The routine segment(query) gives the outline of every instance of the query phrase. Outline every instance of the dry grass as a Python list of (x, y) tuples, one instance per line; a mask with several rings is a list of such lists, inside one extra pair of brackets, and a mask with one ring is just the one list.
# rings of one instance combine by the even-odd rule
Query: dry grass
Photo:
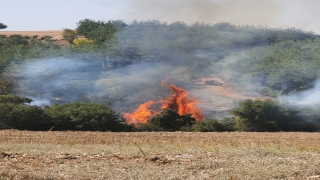
[(320, 179), (320, 133), (240, 133), (236, 132), (228, 133), (189, 133), (183, 132), (169, 133), (165, 132), (139, 133), (59, 132), (34, 132), (10, 130), (0, 131), (0, 179), (152, 179), (263, 179)]
[(5, 36), (18, 35), (16, 34), (23, 36), (38, 36), (38, 39), (42, 39), (41, 38), (46, 36), (50, 36), (52, 37), (51, 39), (59, 44), (65, 45), (69, 45), (69, 43), (64, 39), (62, 33), (63, 35), (63, 30), (49, 30), (45, 31), (0, 31), (0, 35), (7, 35)]
[(63, 34), (63, 30), (49, 30), (45, 31), (0, 31), (1, 36), (2, 35), (11, 36), (9, 35), (14, 35), (18, 34), (24, 36), (34, 36), (38, 35), (39, 38), (46, 36), (51, 36), (53, 40), (54, 39), (57, 40), (61, 40), (63, 39), (62, 32)]

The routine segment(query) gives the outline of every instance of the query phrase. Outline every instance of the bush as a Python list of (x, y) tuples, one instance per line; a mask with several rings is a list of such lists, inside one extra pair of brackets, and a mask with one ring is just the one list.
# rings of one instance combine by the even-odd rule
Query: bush
[(63, 30), (63, 36), (65, 40), (66, 40), (71, 44), (72, 44), (75, 38), (75, 37), (77, 34), (76, 30), (74, 30), (66, 28), (66, 29)]
[(298, 110), (297, 108), (299, 107), (294, 107), (290, 106), (286, 104), (282, 106), (285, 106), (284, 110), (285, 116), (278, 121), (278, 124), (282, 131), (301, 131), (308, 132), (319, 131), (320, 123), (320, 115), (319, 110), (320, 106), (315, 104), (311, 105), (306, 105), (302, 107), (300, 106)]
[(40, 107), (36, 106), (32, 106), (20, 104), (8, 103), (0, 103), (0, 129), (12, 129), (10, 128), (21, 130), (48, 130), (52, 127), (50, 124), (49, 118), (43, 113), (43, 109)]
[(319, 130), (320, 125), (319, 106), (315, 105), (305, 106), (302, 109), (301, 106), (290, 106), (290, 104), (281, 103), (268, 99), (270, 100), (246, 100), (240, 103), (239, 106), (231, 110), (230, 113), (234, 116), (237, 130), (244, 131), (315, 131)]
[(7, 25), (3, 24), (4, 23), (0, 23), (0, 29), (4, 29), (7, 28)]
[(124, 124), (119, 114), (118, 114), (113, 110), (107, 106), (101, 104), (87, 103), (81, 103), (75, 102), (73, 103), (69, 103), (61, 105), (55, 104), (51, 106), (47, 106), (44, 110), (46, 115), (50, 116), (55, 126), (55, 130), (71, 130), (92, 131), (122, 131), (129, 128), (128, 125)]
[(83, 39), (77, 39), (77, 38), (72, 41), (72, 42), (75, 46), (79, 46), (93, 43), (93, 40)]
[(20, 35), (11, 35), (8, 40), (9, 40), (9, 44), (12, 45), (28, 45), (29, 43), (29, 37), (27, 36), (24, 37)]
[(234, 125), (235, 127), (235, 123), (234, 119), (230, 118), (226, 118), (222, 120), (210, 119), (204, 120), (202, 121), (198, 121), (193, 125), (191, 129), (192, 131), (201, 132), (216, 132), (214, 131), (220, 132), (229, 131), (233, 131), (235, 130)]
[(148, 121), (148, 124), (144, 124), (139, 126), (138, 131), (179, 131), (183, 129), (185, 127), (190, 126), (195, 123), (196, 120), (189, 115), (183, 115), (181, 116), (174, 111), (168, 109), (164, 109), (161, 113), (156, 115)]
[(277, 123), (285, 114), (280, 107), (277, 102), (269, 99), (267, 100), (253, 100), (249, 99), (242, 102), (236, 107), (230, 111), (230, 115), (234, 115), (236, 124), (236, 128), (241, 131), (276, 131), (280, 130)]
[(192, 127), (193, 131), (200, 132), (209, 132), (220, 131), (224, 131), (222, 124), (220, 124), (218, 120), (214, 119), (209, 119), (207, 120), (199, 121), (195, 123)]
[(235, 131), (236, 129), (236, 123), (234, 118), (232, 117), (229, 117), (225, 118), (219, 121), (219, 122), (222, 126), (225, 132), (226, 131)]
[(29, 105), (33, 100), (25, 97), (16, 96), (11, 94), (6, 95), (0, 95), (0, 129), (9, 129), (11, 128), (21, 130), (47, 130), (51, 128), (53, 124), (50, 124), (50, 120), (48, 116), (45, 115), (42, 108), (37, 106), (31, 106)]

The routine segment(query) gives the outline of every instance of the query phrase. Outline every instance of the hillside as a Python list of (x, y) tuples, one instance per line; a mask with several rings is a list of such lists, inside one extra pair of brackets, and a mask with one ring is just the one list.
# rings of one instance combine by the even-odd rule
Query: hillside
[[(229, 23), (205, 24), (197, 23), (190, 25), (180, 22), (168, 24), (157, 21), (137, 22), (127, 24), (120, 20), (114, 21), (97, 21), (85, 19), (77, 23), (78, 27), (74, 30), (64, 31), (64, 41), (62, 35), (62, 31), (4, 31), (0, 32), (0, 89), (5, 98), (11, 98), (18, 95), (33, 100), (31, 105), (36, 105), (38, 109), (30, 109), (30, 112), (39, 111), (39, 119), (45, 119), (40, 115), (44, 114), (42, 107), (57, 104), (62, 106), (68, 102), (73, 106), (88, 106), (80, 103), (91, 103), (102, 104), (110, 108), (119, 114), (134, 113), (147, 103), (154, 102), (152, 106), (147, 107), (146, 112), (156, 112), (161, 113), (165, 103), (170, 105), (170, 110), (178, 112), (180, 116), (187, 114), (201, 114), (197, 113), (200, 108), (206, 119), (217, 119), (222, 120), (226, 117), (230, 117), (230, 110), (240, 106), (243, 101), (247, 102), (245, 109), (256, 109), (258, 114), (262, 112), (259, 108), (271, 105), (279, 115), (287, 108), (270, 101), (251, 101), (258, 99), (275, 99), (284, 97), (291, 102), (319, 102), (319, 99), (310, 97), (318, 97), (317, 87), (320, 87), (320, 63), (319, 59), (320, 43), (320, 36), (313, 33), (293, 28), (283, 29), (277, 29), (249, 26), (237, 26)], [(315, 131), (319, 121), (316, 107), (305, 107), (313, 113), (298, 109), (289, 114), (300, 114), (288, 125), (295, 128), (287, 128), (281, 120), (277, 121), (279, 129), (272, 130), (301, 130)], [(11, 106), (20, 112), (30, 106)], [(273, 122), (281, 116), (276, 116), (266, 120)], [(234, 123), (234, 119), (226, 119), (226, 121)], [(59, 42), (72, 43), (72, 45), (65, 45)], [(87, 39), (74, 39), (81, 36)], [(2, 112), (6, 116), (9, 110)], [(56, 128), (60, 122), (54, 122)], [(3, 102), (4, 108), (9, 106)], [(256, 115), (251, 117), (265, 117)], [(75, 129), (80, 126), (71, 126)]]

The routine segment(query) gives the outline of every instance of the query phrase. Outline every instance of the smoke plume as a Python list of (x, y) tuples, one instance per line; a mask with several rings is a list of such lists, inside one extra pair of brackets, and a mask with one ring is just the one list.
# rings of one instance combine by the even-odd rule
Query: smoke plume
[[(70, 58), (55, 58), (25, 61), (17, 67), (11, 75), (17, 80), (17, 94), (28, 97), (34, 100), (33, 104), (42, 106), (57, 103), (62, 103), (78, 101), (85, 102), (94, 102), (106, 104), (118, 112), (132, 112), (142, 104), (149, 101), (158, 101), (171, 95), (171, 90), (161, 85), (161, 81), (166, 79), (168, 84), (174, 85), (187, 91), (189, 96), (197, 99), (200, 103), (195, 105), (203, 111), (205, 118), (221, 118), (220, 114), (236, 106), (239, 101), (246, 99), (252, 99), (261, 97), (256, 91), (259, 87), (255, 86), (260, 82), (253, 82), (253, 77), (245, 76), (245, 72), (241, 71), (241, 66), (246, 66), (247, 58), (257, 59), (261, 53), (256, 50), (257, 58), (250, 54), (250, 50), (254, 47), (258, 47), (262, 53), (272, 40), (304, 40), (304, 38), (314, 38), (313, 34), (292, 30), (289, 36), (285, 36), (282, 31), (248, 26), (242, 27), (234, 26), (228, 23), (220, 23), (213, 25), (209, 25), (198, 23), (188, 26), (182, 22), (169, 24), (152, 21), (146, 22), (134, 22), (115, 34), (118, 42), (115, 48), (119, 55), (109, 49), (103, 52), (106, 57), (79, 58), (83, 55), (69, 55)], [(239, 69), (232, 69), (233, 65), (237, 63), (244, 59), (239, 65)], [(194, 8), (201, 5), (195, 1), (187, 1), (186, 3), (195, 3)], [(203, 2), (210, 3), (208, 0)]]
[(182, 21), (191, 24), (197, 22), (211, 23), (228, 22), (239, 25), (243, 25), (266, 26), (274, 28), (283, 28), (294, 27), (303, 29), (309, 31), (320, 33), (320, 25), (318, 18), (320, 15), (320, 1), (288, 0), (233, 0), (164, 0), (160, 1), (154, 0), (124, 0), (119, 3), (119, 1), (111, 0), (101, 2), (101, 5), (108, 9), (108, 11), (113, 12), (110, 18), (122, 19), (128, 22), (135, 20), (149, 20), (158, 19), (159, 21), (173, 23), (171, 22)]

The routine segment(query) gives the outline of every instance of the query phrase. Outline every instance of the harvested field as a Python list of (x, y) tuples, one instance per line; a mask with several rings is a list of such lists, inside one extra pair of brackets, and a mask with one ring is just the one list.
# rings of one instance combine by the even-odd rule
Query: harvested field
[(63, 34), (63, 30), (48, 30), (46, 31), (0, 31), (0, 35), (5, 35), (7, 36), (14, 35), (18, 34), (22, 36), (34, 36), (38, 35), (39, 38), (46, 36), (51, 36), (53, 40), (54, 39), (57, 40), (61, 40), (63, 39), (62, 32)]
[(36, 132), (9, 130), (2, 130), (0, 134), (0, 179), (151, 179), (275, 179), (320, 179), (320, 133), (248, 133), (228, 132), (224, 133), (154, 132), (148, 133), (74, 132)]
[(53, 38), (50, 38), (59, 44), (65, 45), (69, 45), (69, 43), (65, 40), (64, 39), (62, 34), (63, 32), (63, 30), (48, 30), (46, 31), (0, 31), (0, 35), (10, 36), (13, 35), (30, 36), (30, 37), (34, 36), (38, 36), (37, 38), (39, 39), (46, 36), (50, 36)]

